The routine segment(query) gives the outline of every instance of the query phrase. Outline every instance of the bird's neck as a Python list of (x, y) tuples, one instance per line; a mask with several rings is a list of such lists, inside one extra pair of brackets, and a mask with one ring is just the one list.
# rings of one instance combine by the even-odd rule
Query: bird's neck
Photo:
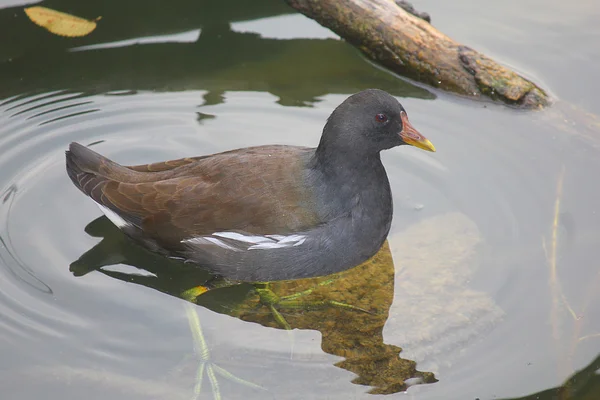
[(338, 240), (342, 243), (331, 257), (338, 256), (343, 259), (349, 258), (357, 262), (361, 262), (379, 249), (388, 235), (391, 224), (393, 211), (391, 191), (387, 175), (378, 153), (371, 156), (362, 158), (346, 157), (339, 153), (330, 154), (326, 161), (317, 157), (323, 155), (315, 152), (308, 170), (309, 187), (313, 188), (313, 192), (318, 216), (327, 228), (327, 236), (332, 240)]
[(313, 167), (318, 169), (327, 175), (354, 175), (356, 170), (364, 170), (369, 167), (376, 168), (382, 167), (380, 156), (380, 152), (353, 145), (344, 145), (344, 143), (338, 143), (335, 141), (325, 141), (323, 136), (319, 145), (315, 150), (312, 161)]
[(391, 192), (387, 175), (381, 160), (379, 152), (358, 155), (345, 153), (341, 151), (329, 152), (319, 146), (312, 157), (309, 178), (311, 187), (318, 188), (315, 194), (319, 207), (326, 218), (332, 218), (358, 207), (369, 215), (380, 223), (391, 218)]

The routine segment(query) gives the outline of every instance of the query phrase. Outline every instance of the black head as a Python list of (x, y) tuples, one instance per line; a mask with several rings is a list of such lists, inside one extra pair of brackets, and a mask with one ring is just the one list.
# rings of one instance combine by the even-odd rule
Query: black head
[(434, 146), (409, 123), (406, 112), (403, 107), (396, 99), (386, 92), (378, 89), (368, 89), (352, 95), (336, 108), (329, 118), (325, 126), (319, 147), (322, 151), (325, 146), (329, 150), (345, 153), (347, 155), (354, 154), (361, 155), (378, 153), (382, 150), (405, 144), (412, 145), (430, 151), (435, 151)]

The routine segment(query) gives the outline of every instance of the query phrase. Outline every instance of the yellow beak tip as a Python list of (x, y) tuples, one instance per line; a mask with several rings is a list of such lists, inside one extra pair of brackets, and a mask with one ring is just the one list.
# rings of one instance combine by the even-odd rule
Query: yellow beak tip
[(407, 141), (406, 143), (413, 146), (423, 150), (432, 152), (436, 152), (436, 148), (435, 147), (429, 140), (425, 139), (426, 140), (414, 141)]

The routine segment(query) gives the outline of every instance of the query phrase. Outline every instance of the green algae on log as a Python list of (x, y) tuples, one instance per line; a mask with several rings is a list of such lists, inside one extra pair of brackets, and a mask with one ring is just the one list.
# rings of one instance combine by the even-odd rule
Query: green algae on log
[(372, 59), (395, 72), (438, 88), (473, 98), (479, 98), (483, 96), (522, 108), (543, 108), (551, 102), (548, 94), (532, 82), (480, 53), (453, 40), (422, 19), (410, 14), (390, 0), (284, 0), (292, 7), (330, 29), (355, 46)]

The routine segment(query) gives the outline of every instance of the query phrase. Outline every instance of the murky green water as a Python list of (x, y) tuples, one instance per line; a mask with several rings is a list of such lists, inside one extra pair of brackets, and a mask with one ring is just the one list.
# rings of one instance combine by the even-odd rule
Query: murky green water
[[(600, 7), (595, 0), (572, 3), (533, 0), (490, 3), (424, 0), (414, 4), (432, 15), (434, 25), (450, 36), (520, 70), (550, 90), (559, 101), (547, 111), (531, 113), (465, 100), (408, 83), (372, 65), (328, 30), (292, 11), (281, 1), (76, 2), (71, 0), (43, 1), (44, 6), (90, 18), (103, 17), (93, 34), (76, 40), (57, 37), (32, 24), (23, 13), (24, 1), (0, 1), (0, 246), (0, 386), (3, 399), (63, 398), (164, 399), (214, 398), (372, 398), (368, 392), (405, 396), (417, 399), (519, 398), (556, 387), (581, 369), (565, 398), (590, 399), (600, 398), (600, 270), (598, 262), (600, 239), (600, 130), (597, 67), (600, 62)], [(208, 279), (205, 273), (154, 256), (130, 244), (70, 182), (64, 170), (64, 152), (69, 142), (95, 143), (95, 149), (124, 164), (137, 164), (263, 144), (316, 145), (326, 117), (347, 95), (369, 87), (382, 88), (397, 96), (408, 111), (412, 123), (437, 146), (437, 154), (410, 148), (393, 149), (383, 155), (394, 194), (395, 216), (387, 250), (373, 262), (336, 277), (277, 284), (271, 288), (280, 296), (294, 295), (306, 307), (281, 309), (282, 318), (295, 330), (286, 332), (249, 284), (215, 290), (199, 297), (195, 307), (180, 298), (181, 292)], [(313, 306), (336, 300), (375, 312)], [(552, 398), (552, 389), (539, 398)]]

